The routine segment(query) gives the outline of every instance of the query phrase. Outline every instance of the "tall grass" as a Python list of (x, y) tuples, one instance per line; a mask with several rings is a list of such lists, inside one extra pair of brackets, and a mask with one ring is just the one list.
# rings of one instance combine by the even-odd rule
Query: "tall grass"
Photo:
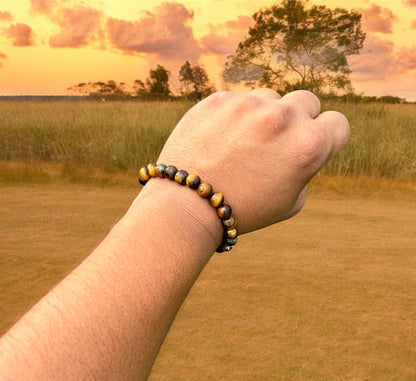
[[(173, 128), (182, 116), (192, 105), (191, 103), (162, 103), (158, 102), (144, 103), (117, 102), (111, 103), (74, 103), (0, 102), (0, 160), (4, 162), (60, 163), (66, 168), (81, 167), (113, 172), (118, 172), (138, 167), (144, 163), (156, 160), (163, 144)], [(327, 164), (322, 172), (328, 175), (345, 175), (377, 177), (405, 180), (416, 180), (416, 105), (356, 104), (326, 102), (323, 108), (340, 111), (348, 117), (352, 130), (350, 142), (343, 152)]]
[(349, 143), (343, 151), (326, 165), (323, 172), (330, 175), (364, 175), (370, 177), (379, 177), (400, 180), (416, 180), (416, 105), (360, 104), (338, 103), (326, 103), (323, 108), (340, 111), (348, 117), (351, 127), (351, 135)]
[(81, 165), (112, 171), (132, 168), (156, 159), (165, 140), (181, 117), (192, 105), (185, 103), (132, 103), (128, 102), (106, 103), (67, 103), (5, 102), (0, 104), (0, 113), (2, 117), (0, 123), (0, 160), (15, 161), (50, 162), (59, 162), (68, 166)]

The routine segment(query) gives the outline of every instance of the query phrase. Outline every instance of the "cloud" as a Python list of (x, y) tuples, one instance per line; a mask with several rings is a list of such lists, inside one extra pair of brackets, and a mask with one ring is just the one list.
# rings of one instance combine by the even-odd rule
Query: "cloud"
[(410, 6), (413, 7), (413, 6), (416, 7), (416, 0), (404, 0), (404, 2), (405, 4)]
[(408, 48), (401, 48), (397, 49), (392, 41), (382, 39), (374, 35), (370, 35), (367, 39), (360, 55), (350, 56), (349, 61), (352, 72), (351, 76), (353, 80), (358, 82), (381, 81), (391, 78), (403, 75), (408, 75), (410, 71), (416, 70), (416, 47)]
[(411, 29), (416, 29), (416, 19), (412, 21), (411, 25)]
[(200, 41), (203, 49), (206, 54), (213, 54), (228, 55), (234, 53), (239, 43), (247, 33), (249, 28), (253, 23), (253, 19), (248, 16), (239, 16), (238, 19), (228, 21), (224, 24), (210, 25), (210, 32), (207, 36), (202, 37)]
[(56, 1), (54, 0), (31, 0), (31, 10), (36, 13), (46, 14), (50, 14), (52, 10), (56, 5)]
[(392, 26), (394, 22), (398, 21), (398, 17), (388, 8), (383, 8), (377, 5), (372, 4), (371, 8), (361, 9), (363, 17), (363, 22), (364, 30), (370, 32), (378, 32), (388, 34), (392, 33)]
[(167, 59), (172, 61), (179, 60), (183, 61), (187, 60), (194, 61), (200, 56), (200, 49), (197, 42), (194, 37), (192, 29), (188, 24), (193, 20), (194, 14), (192, 10), (188, 10), (183, 4), (170, 2), (165, 2), (155, 8), (153, 12), (146, 11), (140, 20), (132, 22), (113, 18), (109, 18), (107, 22), (107, 29), (109, 38), (114, 47), (130, 54), (135, 53), (145, 53), (154, 55), (159, 59)]
[(10, 12), (6, 11), (0, 11), (0, 21), (4, 22), (8, 22), (13, 20), (13, 17)]
[(90, 42), (99, 38), (100, 30), (100, 24), (102, 13), (98, 10), (82, 6), (78, 6), (74, 8), (59, 8), (53, 15), (52, 19), (60, 28), (60, 32), (50, 38), (49, 45), (55, 48), (72, 47), (72, 48), (84, 46)]
[(30, 26), (26, 24), (18, 23), (12, 25), (8, 28), (2, 29), (6, 36), (13, 40), (13, 45), (21, 47), (28, 46), (33, 46), (33, 32)]

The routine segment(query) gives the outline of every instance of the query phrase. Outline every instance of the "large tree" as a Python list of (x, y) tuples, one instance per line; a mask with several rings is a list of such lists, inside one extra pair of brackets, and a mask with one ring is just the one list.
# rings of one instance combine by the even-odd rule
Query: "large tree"
[(355, 11), (350, 12), (342, 8), (330, 9), (325, 6), (314, 6), (307, 8), (303, 0), (284, 0), (281, 4), (259, 10), (253, 17), (256, 24), (248, 30), (248, 35), (238, 46), (234, 55), (228, 57), (223, 76), (226, 82), (255, 82), (259, 85), (274, 88), (279, 91), (284, 92), (300, 89), (307, 89), (317, 93), (332, 92), (341, 90), (348, 91), (352, 88), (349, 77), (350, 70), (347, 59), (349, 55), (358, 54), (363, 45), (365, 35), (361, 28), (361, 15)]
[(192, 66), (187, 60), (181, 67), (179, 71), (179, 80), (181, 84), (181, 93), (183, 97), (194, 100), (201, 100), (202, 98), (206, 97), (215, 92), (215, 87), (210, 84), (208, 76), (204, 68), (198, 65)]

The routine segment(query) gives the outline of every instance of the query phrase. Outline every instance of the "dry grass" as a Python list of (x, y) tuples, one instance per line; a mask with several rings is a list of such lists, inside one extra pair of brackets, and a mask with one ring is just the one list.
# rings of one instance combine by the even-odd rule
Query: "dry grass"
[[(165, 140), (182, 115), (193, 105), (181, 102), (169, 103), (156, 102), (142, 103), (135, 102), (77, 103), (0, 102), (0, 113), (2, 117), (0, 129), (0, 162), (23, 162), (31, 164), (27, 167), (26, 176), (35, 179), (39, 174), (43, 182), (47, 177), (37, 171), (37, 163), (46, 163), (60, 166), (61, 170), (58, 174), (67, 179), (73, 176), (76, 180), (83, 179), (89, 181), (89, 173), (96, 170), (114, 173), (135, 169), (146, 163), (156, 160)], [(324, 174), (354, 176), (381, 177), (398, 180), (416, 180), (416, 105), (355, 104), (326, 102), (324, 108), (343, 112), (350, 120), (352, 132), (350, 142), (344, 151), (330, 162), (324, 169)], [(16, 172), (8, 181), (22, 181)]]
[[(356, 181), (354, 187), (336, 186), (336, 182), (321, 177), (312, 187), (312, 194), (301, 214), (293, 219), (243, 237), (232, 255), (215, 255), (196, 284), (180, 312), (162, 348), (149, 380), (416, 380), (416, 261), (415, 252), (416, 200), (414, 196), (414, 184), (400, 184), (392, 194), (382, 181), (378, 194), (372, 193), (364, 180), (361, 192)], [(32, 304), (94, 248), (125, 210), (138, 191), (132, 187), (96, 187), (80, 185), (40, 185), (2, 185), (0, 193), (0, 240), (1, 244), (0, 269), (0, 330), (4, 332), (28, 306)]]

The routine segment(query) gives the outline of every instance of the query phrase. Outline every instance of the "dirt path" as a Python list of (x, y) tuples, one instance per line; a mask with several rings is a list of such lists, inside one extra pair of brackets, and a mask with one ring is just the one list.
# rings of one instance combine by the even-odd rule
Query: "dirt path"
[[(181, 310), (163, 347), (150, 380), (324, 380), (416, 380), (416, 199), (414, 195), (365, 197), (359, 196), (341, 196), (330, 192), (314, 191), (304, 210), (293, 219), (243, 237), (231, 255), (215, 255), (201, 276)], [(19, 316), (88, 254), (121, 216), (138, 191), (132, 188), (97, 188), (73, 185), (56, 187), (42, 185), (38, 186), (0, 186), (0, 332), (4, 332)]]

